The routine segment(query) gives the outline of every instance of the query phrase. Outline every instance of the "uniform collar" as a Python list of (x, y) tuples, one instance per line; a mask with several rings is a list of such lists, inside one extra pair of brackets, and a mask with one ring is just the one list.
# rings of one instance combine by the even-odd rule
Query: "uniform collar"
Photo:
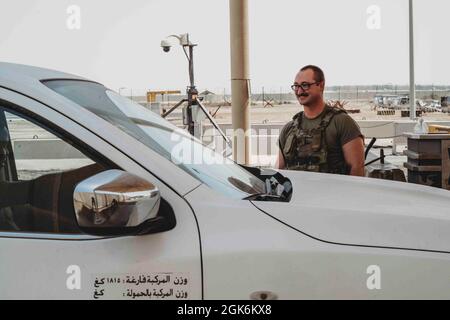
[(305, 113), (303, 111), (302, 114), (302, 118), (308, 120), (315, 120), (323, 117), (327, 111), (327, 110), (329, 107), (329, 105), (325, 103), (324, 107), (321, 113), (319, 114), (315, 117), (314, 118), (310, 118), (306, 117)]

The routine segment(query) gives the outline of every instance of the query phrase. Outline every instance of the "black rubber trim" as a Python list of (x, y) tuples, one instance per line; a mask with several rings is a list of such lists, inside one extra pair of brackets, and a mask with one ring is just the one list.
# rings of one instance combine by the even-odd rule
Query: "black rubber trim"
[(449, 254), (450, 252), (444, 251), (435, 250), (421, 249), (406, 248), (398, 247), (378, 246), (370, 245), (352, 244), (335, 242), (325, 240), (315, 237), (300, 230), (284, 222), (268, 213), (253, 203), (253, 201), (250, 201), (254, 207), (268, 216), (288, 227), (310, 238), (324, 243), (342, 246), (357, 247), (369, 248), (380, 249), (401, 250), (408, 251), (427, 252), (434, 253), (440, 253)]
[[(81, 79), (65, 78), (52, 78), (48, 79), (42, 79), (38, 81), (45, 85), (44, 83), (46, 82), (57, 81), (74, 81), (85, 82), (97, 84), (104, 86), (102, 84), (95, 81), (85, 79)], [(54, 92), (53, 90), (49, 88), (51, 90)], [(46, 87), (48, 88), (47, 85)]]
[[(60, 112), (60, 111), (37, 99), (13, 89), (0, 85), (0, 88), (13, 92), (28, 98), (41, 104), (45, 106), (59, 114), (75, 123), (103, 141), (115, 149), (133, 162), (137, 163), (140, 166), (145, 170), (154, 176), (176, 194), (187, 203), (191, 210), (197, 225), (199, 241), (200, 256), (201, 270), (201, 296), (204, 300), (204, 291), (203, 258), (201, 235), (199, 224), (195, 212), (192, 207), (187, 200), (169, 185), (155, 174), (151, 172), (144, 166), (135, 159), (133, 159), (120, 149), (92, 131), (77, 121)], [(95, 240), (101, 240), (99, 239), (92, 239)], [(78, 81), (84, 81), (83, 79)], [(93, 82), (91, 81), (85, 81), (88, 82)], [(60, 128), (60, 130), (65, 131)], [(28, 237), (24, 239), (29, 239)], [(50, 79), (46, 80), (49, 81)]]
[[(118, 238), (122, 238), (125, 236), (104, 237), (100, 237), (89, 239), (69, 239), (57, 238), (57, 236), (53, 237), (40, 237), (38, 238), (30, 236), (29, 237), (23, 236), (22, 237), (18, 236), (8, 236), (2, 235), (1, 234), (0, 239), (11, 239), (32, 240), (45, 240), (72, 241), (98, 241), (111, 239)], [(56, 234), (55, 232), (55, 235), (73, 236), (77, 236), (80, 234), (62, 234), (60, 233)], [(22, 232), (6, 232), (9, 233), (14, 233), (18, 234), (21, 233), (29, 235), (32, 235), (32, 233)], [(46, 235), (51, 235), (47, 233)]]

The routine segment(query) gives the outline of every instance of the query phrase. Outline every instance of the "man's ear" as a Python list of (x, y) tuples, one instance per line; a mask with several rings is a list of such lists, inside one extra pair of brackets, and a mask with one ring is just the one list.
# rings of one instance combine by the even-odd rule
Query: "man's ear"
[(324, 91), (325, 85), (325, 81), (322, 81), (319, 86), (320, 86), (321, 90)]

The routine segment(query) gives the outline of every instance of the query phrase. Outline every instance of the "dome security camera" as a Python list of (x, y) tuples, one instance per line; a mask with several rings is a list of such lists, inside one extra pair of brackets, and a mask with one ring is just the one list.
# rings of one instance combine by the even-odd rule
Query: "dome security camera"
[(164, 52), (169, 52), (171, 47), (171, 46), (170, 42), (166, 40), (162, 40), (161, 43), (161, 47), (162, 47)]

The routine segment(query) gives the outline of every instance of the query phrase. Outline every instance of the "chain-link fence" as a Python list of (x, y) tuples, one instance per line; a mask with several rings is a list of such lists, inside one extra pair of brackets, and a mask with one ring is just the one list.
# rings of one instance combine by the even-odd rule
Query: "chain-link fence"
[[(376, 96), (409, 96), (409, 86), (383, 85), (372, 85), (370, 86), (332, 86), (326, 88), (325, 95), (325, 100), (346, 100), (366, 102), (373, 102)], [(263, 87), (258, 90), (253, 89), (251, 96), (251, 101), (253, 105), (258, 104), (279, 104), (296, 103), (295, 93), (283, 87), (277, 88), (267, 88)], [(231, 105), (231, 92), (227, 89), (217, 89), (213, 91), (205, 88), (198, 91), (205, 105), (220, 105), (227, 106)], [(441, 97), (450, 96), (450, 86), (432, 86), (418, 85), (416, 88), (416, 95), (417, 99), (426, 100), (436, 100), (440, 101)], [(160, 102), (164, 106), (172, 106), (182, 99), (187, 98), (187, 94), (165, 94), (156, 96), (156, 102)], [(141, 103), (147, 102), (147, 98), (145, 90), (122, 90), (121, 94)], [(132, 97), (129, 92), (133, 92)]]

